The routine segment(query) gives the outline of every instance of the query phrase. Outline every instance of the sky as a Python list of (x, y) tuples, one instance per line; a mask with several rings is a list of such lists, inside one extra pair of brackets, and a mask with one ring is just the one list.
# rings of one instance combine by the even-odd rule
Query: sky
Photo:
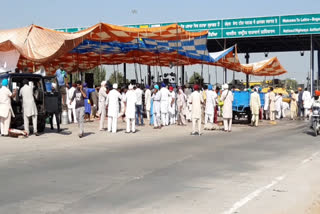
[[(78, 27), (82, 27), (91, 26), (99, 22), (103, 22), (118, 25), (184, 21), (207, 20), (263, 16), (320, 13), (320, 0), (270, 0), (266, 1), (262, 0), (227, 0), (223, 1), (205, 0), (164, 0), (160, 1), (148, 0), (119, 0), (115, 1), (97, 0), (24, 0), (2, 0), (1, 5), (2, 9), (0, 15), (0, 29), (6, 29), (22, 27), (34, 24), (49, 28)], [(277, 56), (282, 64), (289, 72), (280, 78), (293, 78), (302, 83), (306, 83), (305, 79), (310, 68), (310, 56), (307, 51), (302, 58), (299, 52), (292, 52), (288, 53), (270, 53), (268, 57)], [(250, 55), (250, 62), (260, 61), (266, 59), (263, 53), (258, 53)], [(192, 75), (192, 72), (201, 70), (200, 66), (187, 66), (187, 70), (188, 76)], [(208, 68), (211, 75), (211, 82), (215, 82), (215, 67), (204, 68), (206, 74)], [(217, 68), (218, 83), (222, 81), (222, 68)], [(236, 79), (245, 80), (245, 75), (237, 73)], [(133, 65), (130, 69), (131, 70), (129, 78), (134, 78)], [(232, 71), (228, 71), (228, 80), (232, 79)], [(240, 62), (245, 63), (244, 55), (240, 55)], [(108, 71), (114, 71), (113, 66), (107, 66)], [(261, 78), (252, 77), (252, 80), (260, 80)], [(146, 70), (142, 68), (142, 74)]]

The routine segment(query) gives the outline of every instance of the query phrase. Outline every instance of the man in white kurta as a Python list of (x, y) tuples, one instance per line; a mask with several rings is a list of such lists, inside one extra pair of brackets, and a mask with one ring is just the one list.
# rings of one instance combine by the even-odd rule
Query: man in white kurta
[(274, 91), (273, 93), (273, 89), (271, 86), (269, 96), (269, 103), (270, 119), (271, 123), (274, 123), (275, 119), (275, 114), (276, 110), (275, 103), (275, 99), (276, 97)]
[(265, 99), (264, 102), (264, 109), (263, 107), (264, 111), (265, 119), (268, 120), (270, 115), (269, 110), (269, 96), (270, 92), (269, 89), (267, 93), (265, 93), (264, 98)]
[(205, 124), (209, 123), (207, 122), (209, 121), (212, 125), (214, 122), (214, 110), (216, 105), (217, 95), (215, 91), (213, 91), (213, 88), (211, 84), (210, 86), (209, 84), (208, 89), (206, 92), (206, 99), (205, 116)]
[(147, 84), (145, 92), (145, 106), (147, 117), (147, 119), (150, 123), (150, 117), (151, 101), (151, 91), (149, 86)]
[(259, 114), (261, 106), (260, 97), (261, 96), (257, 93), (257, 89), (255, 88), (253, 93), (250, 96), (250, 108), (252, 116), (251, 123), (253, 125), (257, 127), (258, 126), (259, 118)]
[(25, 131), (29, 136), (29, 118), (32, 118), (33, 130), (35, 135), (38, 136), (37, 129), (37, 117), (38, 113), (34, 98), (33, 93), (33, 89), (32, 87), (28, 85), (28, 80), (23, 80), (23, 83), (24, 85), (20, 90), (19, 96), (22, 97), (22, 102), (24, 121), (24, 127)]
[(311, 93), (306, 89), (308, 88), (306, 88), (303, 93), (302, 97), (304, 110), (305, 112), (304, 114), (305, 118), (309, 118), (310, 110), (312, 104), (312, 100)]
[(190, 101), (191, 92), (192, 94), (191, 88), (185, 88), (185, 92), (184, 92), (186, 96), (187, 103), (186, 110), (186, 120), (190, 122), (191, 120), (191, 116), (192, 104), (190, 104), (191, 100)]
[(295, 94), (293, 90), (291, 90), (291, 94), (290, 107), (290, 116), (292, 120), (295, 120), (297, 117), (297, 112), (298, 108), (297, 103), (298, 98), (297, 94)]
[(72, 97), (73, 97), (75, 89), (76, 89), (76, 84), (74, 83), (71, 88), (67, 90), (67, 98), (68, 112), (69, 122), (72, 123), (72, 122), (77, 123), (76, 115), (75, 104), (75, 100), (72, 101), (74, 102), (70, 102)]
[[(201, 135), (201, 105), (204, 101), (203, 102), (203, 97), (201, 93), (199, 91), (199, 87), (198, 85), (194, 85), (194, 91), (191, 95), (190, 98), (192, 106), (192, 128), (193, 126), (191, 135)], [(196, 123), (198, 123), (198, 128), (196, 131)]]
[(108, 96), (106, 92), (106, 81), (102, 81), (101, 83), (101, 87), (99, 91), (99, 106), (98, 113), (100, 117), (99, 128), (100, 131), (103, 131), (104, 129), (104, 123), (106, 116), (106, 101)]
[(11, 97), (14, 97), (15, 95), (15, 90), (12, 95), (11, 91), (7, 88), (8, 84), (8, 80), (6, 79), (5, 78), (2, 82), (2, 86), (0, 90), (0, 119), (1, 135), (4, 136), (8, 136), (8, 133), (10, 126), (12, 112), (11, 103)]
[(121, 99), (121, 95), (118, 90), (117, 91), (118, 86), (117, 84), (113, 84), (113, 90), (110, 91), (108, 95), (107, 101), (108, 109), (108, 131), (114, 133), (118, 132), (117, 131), (117, 122), (119, 111), (119, 100)]
[(136, 105), (136, 125), (139, 125), (139, 117), (140, 119), (140, 125), (142, 126), (144, 125), (143, 118), (143, 109), (142, 102), (143, 92), (140, 88), (140, 86), (138, 83), (135, 90), (137, 100)]
[(282, 94), (278, 94), (275, 99), (275, 108), (277, 113), (276, 115), (276, 119), (281, 119), (282, 107), (281, 109), (282, 103)]
[[(136, 107), (137, 97), (132, 85), (129, 85), (128, 90), (125, 97), (124, 98), (125, 105), (126, 111), (125, 109), (126, 121), (126, 133), (130, 133), (132, 130), (132, 133), (135, 133), (135, 113)], [(131, 127), (130, 129), (130, 125), (131, 123)]]
[(223, 114), (224, 130), (227, 132), (231, 132), (232, 128), (232, 122), (233, 112), (232, 110), (233, 96), (232, 92), (228, 90), (228, 85), (226, 84), (224, 84), (222, 88), (223, 90), (221, 97), (221, 101), (223, 101), (224, 102), (223, 107)]
[(169, 117), (169, 121), (170, 125), (171, 125), (175, 124), (176, 120), (176, 104), (175, 106), (176, 102), (175, 103), (176, 99), (176, 95), (174, 91), (172, 86), (170, 86), (169, 91), (170, 91), (169, 96), (169, 105), (168, 109)]
[(177, 101), (178, 117), (178, 125), (186, 125), (185, 115), (186, 107), (186, 96), (181, 88), (180, 90), (179, 88), (179, 91), (177, 97)]
[(154, 124), (154, 128), (156, 129), (161, 128), (161, 118), (160, 120), (161, 114), (161, 102), (160, 104), (161, 99), (161, 95), (159, 90), (159, 86), (157, 85), (154, 86), (154, 91), (152, 96), (153, 102), (153, 106)]
[(160, 97), (161, 95), (160, 103), (161, 109), (160, 107), (161, 113), (161, 118), (162, 124), (163, 126), (167, 126), (169, 125), (168, 121), (169, 117), (168, 113), (169, 101), (169, 91), (164, 83), (162, 83), (162, 88), (160, 90)]

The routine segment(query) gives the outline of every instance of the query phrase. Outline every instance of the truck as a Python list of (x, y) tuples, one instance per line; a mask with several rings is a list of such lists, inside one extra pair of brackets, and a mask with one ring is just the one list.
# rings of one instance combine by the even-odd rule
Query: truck
[[(247, 119), (250, 124), (251, 120), (250, 99), (251, 92), (247, 91), (234, 91), (233, 93), (234, 97), (233, 106), (232, 104), (233, 114), (233, 119), (240, 119), (244, 117), (247, 118)], [(259, 93), (260, 97), (261, 106), (263, 109), (264, 103), (264, 93)]]

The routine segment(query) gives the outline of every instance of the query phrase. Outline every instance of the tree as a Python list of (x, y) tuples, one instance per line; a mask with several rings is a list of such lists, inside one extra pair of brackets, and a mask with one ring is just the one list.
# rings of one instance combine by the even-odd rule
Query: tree
[(203, 84), (204, 80), (199, 73), (195, 72), (190, 78), (189, 80), (189, 84), (201, 84), (199, 85)]
[(292, 90), (296, 91), (298, 88), (298, 82), (294, 79), (286, 79), (285, 82), (285, 88), (288, 90)]
[(98, 66), (88, 71), (88, 73), (93, 73), (94, 79), (94, 85), (99, 86), (100, 86), (101, 82), (105, 80), (106, 76), (106, 71), (104, 67), (103, 66), (101, 70), (101, 66)]
[[(123, 84), (124, 84), (123, 82), (123, 74), (121, 72), (117, 71), (116, 71), (112, 73), (108, 81), (108, 83), (112, 84), (117, 83), (118, 85)], [(126, 82), (125, 84), (128, 84), (129, 82), (128, 78), (127, 80), (126, 78)]]

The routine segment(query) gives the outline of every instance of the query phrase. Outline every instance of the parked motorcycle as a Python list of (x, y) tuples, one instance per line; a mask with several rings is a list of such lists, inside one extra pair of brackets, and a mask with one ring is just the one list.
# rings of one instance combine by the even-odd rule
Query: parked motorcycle
[(312, 126), (311, 126), (314, 132), (315, 136), (317, 136), (319, 134), (320, 130), (320, 107), (313, 107), (312, 110), (312, 114), (311, 118)]

